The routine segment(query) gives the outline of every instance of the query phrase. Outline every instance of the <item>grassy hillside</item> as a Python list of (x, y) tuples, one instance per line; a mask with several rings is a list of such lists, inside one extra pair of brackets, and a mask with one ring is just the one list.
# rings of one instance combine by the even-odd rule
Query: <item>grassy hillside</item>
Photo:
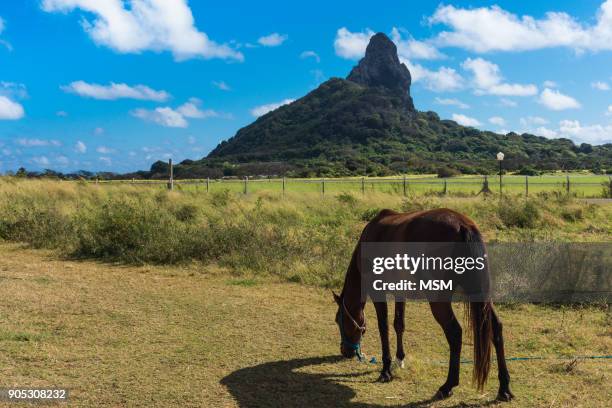
[[(282, 174), (289, 176), (311, 176), (386, 175), (410, 172), (435, 173), (441, 167), (447, 167), (466, 174), (486, 174), (495, 170), (495, 154), (501, 150), (507, 155), (504, 164), (507, 169), (516, 170), (527, 167), (549, 170), (562, 169), (592, 169), (598, 171), (612, 169), (612, 145), (594, 146), (585, 144), (578, 146), (568, 139), (549, 139), (528, 134), (519, 135), (514, 133), (502, 135), (461, 126), (451, 120), (441, 120), (435, 112), (415, 112), (407, 110), (398, 94), (382, 87), (368, 87), (335, 77), (299, 100), (266, 114), (241, 130), (232, 138), (219, 144), (206, 159), (185, 161), (174, 169), (178, 178), (215, 177), (235, 175)], [(165, 163), (155, 163), (148, 176), (165, 175)]]

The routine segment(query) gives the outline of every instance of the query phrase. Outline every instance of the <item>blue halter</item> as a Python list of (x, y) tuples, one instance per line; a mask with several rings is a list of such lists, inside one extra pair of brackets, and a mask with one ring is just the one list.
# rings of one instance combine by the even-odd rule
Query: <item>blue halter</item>
[[(365, 360), (365, 356), (362, 352), (360, 342), (352, 343), (347, 337), (344, 331), (344, 327), (343, 320), (344, 310), (346, 307), (344, 303), (344, 299), (342, 299), (342, 306), (340, 309), (340, 322), (339, 322), (341, 338), (341, 345), (342, 345), (356, 352), (357, 359), (361, 362)], [(359, 329), (363, 331), (363, 328), (357, 324), (355, 320), (351, 317), (347, 309), (347, 313), (350, 319)]]

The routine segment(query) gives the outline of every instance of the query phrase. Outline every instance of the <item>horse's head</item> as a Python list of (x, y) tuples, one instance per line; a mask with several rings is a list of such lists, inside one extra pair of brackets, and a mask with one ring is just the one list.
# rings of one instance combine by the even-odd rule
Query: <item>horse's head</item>
[(335, 320), (338, 325), (341, 339), (340, 346), (340, 350), (342, 355), (347, 358), (353, 358), (356, 354), (360, 361), (363, 357), (360, 345), (361, 339), (366, 330), (365, 319), (365, 314), (360, 325), (361, 316), (353, 317), (346, 306), (343, 296), (339, 296), (333, 292), (334, 299), (338, 306), (338, 309)]

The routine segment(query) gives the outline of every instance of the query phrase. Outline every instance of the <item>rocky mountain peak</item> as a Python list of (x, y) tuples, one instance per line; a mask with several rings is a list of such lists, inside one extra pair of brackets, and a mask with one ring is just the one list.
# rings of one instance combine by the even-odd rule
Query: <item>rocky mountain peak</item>
[(364, 57), (360, 61), (352, 70), (346, 79), (362, 85), (372, 87), (381, 86), (399, 93), (405, 101), (406, 105), (409, 110), (414, 110), (414, 106), (410, 95), (411, 75), (406, 65), (400, 62), (397, 52), (397, 46), (383, 33), (378, 33), (371, 37)]

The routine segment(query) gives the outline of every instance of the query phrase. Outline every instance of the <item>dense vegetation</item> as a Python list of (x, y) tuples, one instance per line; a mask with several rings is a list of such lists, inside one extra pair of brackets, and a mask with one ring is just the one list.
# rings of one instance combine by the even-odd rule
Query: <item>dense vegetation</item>
[[(187, 160), (176, 167), (175, 174), (182, 178), (281, 174), (289, 176), (313, 176), (386, 175), (410, 172), (433, 173), (444, 167), (465, 174), (486, 174), (495, 170), (495, 154), (501, 150), (506, 154), (505, 168), (518, 171), (549, 170), (589, 169), (600, 172), (612, 169), (612, 145), (593, 146), (586, 144), (578, 146), (568, 139), (549, 139), (529, 134), (497, 134), (459, 125), (453, 121), (440, 119), (435, 112), (412, 112), (404, 108), (400, 97), (386, 88), (362, 86), (350, 81), (333, 78), (306, 96), (261, 117), (252, 124), (240, 130), (233, 138), (218, 145), (207, 158), (195, 161)], [(167, 164), (158, 161), (145, 176), (166, 176)]]
[(245, 196), (221, 190), (207, 194), (200, 192), (171, 192), (141, 186), (95, 185), (79, 182), (63, 182), (8, 179), (0, 179), (0, 240), (29, 243), (32, 247), (54, 249), (64, 256), (100, 259), (136, 264), (147, 263), (169, 264), (196, 261), (228, 268), (229, 273), (240, 274), (272, 275), (280, 279), (328, 286), (339, 285), (346, 269), (347, 261), (363, 226), (384, 207), (402, 210), (428, 209), (438, 207), (449, 207), (467, 214), (477, 221), (487, 240), (514, 241), (547, 240), (590, 241), (600, 242), (609, 240), (612, 227), (612, 207), (586, 204), (563, 195), (542, 193), (527, 200), (517, 198), (510, 203), (496, 199), (470, 198), (445, 198), (434, 195), (404, 197), (376, 192), (365, 196), (342, 193), (315, 200), (312, 194), (289, 194), (283, 200), (280, 194), (261, 192)]

